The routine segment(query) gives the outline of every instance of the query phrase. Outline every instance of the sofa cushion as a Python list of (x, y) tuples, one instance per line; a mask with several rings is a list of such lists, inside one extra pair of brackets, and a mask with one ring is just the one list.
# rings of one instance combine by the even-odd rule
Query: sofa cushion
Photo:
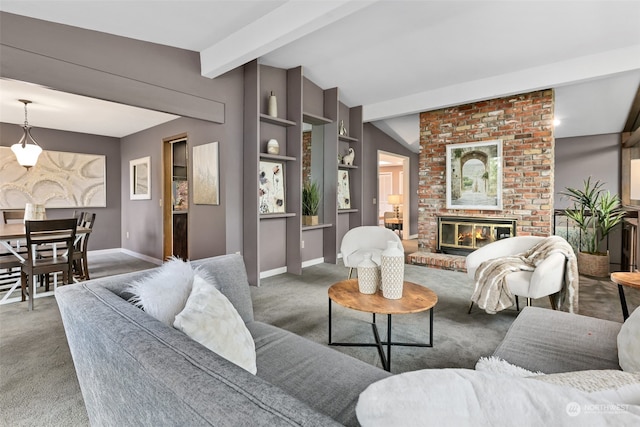
[(168, 325), (172, 325), (177, 314), (182, 311), (190, 294), (194, 271), (189, 263), (176, 258), (172, 258), (158, 268), (151, 271), (141, 279), (130, 283), (126, 291), (130, 292), (133, 296), (128, 300), (155, 318)]
[(623, 370), (631, 372), (640, 372), (640, 308), (636, 308), (632, 314), (628, 317), (622, 326), (617, 337), (617, 343), (619, 363)]
[(327, 414), (344, 425), (357, 425), (355, 406), (359, 395), (369, 384), (390, 375), (385, 371), (332, 349), (271, 325), (258, 322), (251, 322), (246, 325), (254, 337), (256, 345), (258, 376), (279, 387), (318, 411)]
[(553, 373), (594, 369), (619, 369), (616, 341), (621, 325), (620, 323), (559, 311), (535, 307), (525, 307), (510, 327), (504, 339), (495, 351), (493, 355), (530, 371), (540, 371), (548, 374)]
[(213, 284), (196, 274), (193, 279), (192, 289), (184, 309), (176, 317), (174, 326), (196, 341), (230, 361), (243, 368), (252, 374), (256, 374), (256, 359), (254, 342), (252, 337), (238, 313), (228, 300)]

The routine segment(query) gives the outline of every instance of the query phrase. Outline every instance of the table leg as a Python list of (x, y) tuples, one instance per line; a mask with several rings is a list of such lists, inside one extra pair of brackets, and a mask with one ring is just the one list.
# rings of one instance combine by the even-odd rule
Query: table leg
[(391, 336), (392, 322), (390, 314), (387, 314), (387, 324), (388, 322), (387, 329), (387, 365), (385, 369), (390, 372), (391, 360), (391, 341), (392, 343)]
[(329, 310), (329, 314), (328, 337), (328, 344), (331, 345), (332, 343), (332, 309), (331, 304), (332, 302), (330, 297), (329, 300), (329, 305), (328, 303)]
[(618, 288), (621, 305), (623, 316), (623, 320), (626, 320), (629, 316), (628, 308), (622, 284), (618, 284)]

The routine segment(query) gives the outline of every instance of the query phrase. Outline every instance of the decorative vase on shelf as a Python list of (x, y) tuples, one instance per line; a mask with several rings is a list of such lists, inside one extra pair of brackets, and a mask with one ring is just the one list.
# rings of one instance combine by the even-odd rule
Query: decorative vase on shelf
[(380, 275), (379, 266), (372, 259), (372, 253), (363, 253), (364, 259), (357, 267), (357, 271), (359, 291), (364, 294), (372, 294), (376, 293), (380, 282)]
[(278, 155), (279, 153), (279, 144), (277, 140), (275, 139), (270, 139), (267, 144), (267, 153), (269, 154), (273, 154)]
[(381, 285), (383, 296), (389, 299), (398, 299), (402, 298), (404, 275), (404, 252), (398, 247), (398, 243), (394, 241), (388, 241), (386, 249), (382, 252), (381, 259)]
[(271, 93), (268, 99), (268, 115), (273, 117), (277, 117), (277, 101), (276, 97), (273, 92), (272, 90)]
[(339, 135), (343, 136), (347, 136), (347, 130), (345, 126), (344, 127), (344, 122), (342, 119), (340, 122), (339, 131)]

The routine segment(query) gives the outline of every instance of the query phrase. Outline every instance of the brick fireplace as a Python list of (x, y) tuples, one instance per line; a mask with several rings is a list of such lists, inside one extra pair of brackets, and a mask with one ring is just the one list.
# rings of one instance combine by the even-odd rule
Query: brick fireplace
[[(438, 248), (438, 216), (452, 217), (459, 216), (481, 218), (506, 218), (516, 220), (516, 235), (537, 235), (546, 236), (552, 233), (554, 176), (553, 172), (554, 150), (553, 117), (554, 107), (552, 90), (539, 91), (420, 113), (420, 128), (419, 186), (418, 235), (420, 252), (436, 252)], [(446, 208), (446, 145), (451, 144), (486, 141), (500, 139), (503, 147), (503, 169), (502, 210), (496, 211)]]

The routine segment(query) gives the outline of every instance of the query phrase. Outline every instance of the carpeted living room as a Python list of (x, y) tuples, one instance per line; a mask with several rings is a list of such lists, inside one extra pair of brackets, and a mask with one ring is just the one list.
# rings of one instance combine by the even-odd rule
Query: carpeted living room
[[(1, 0), (0, 15), (0, 267), (0, 425), (30, 426), (147, 425), (463, 426), (640, 425), (640, 289), (638, 219), (640, 212), (640, 39), (637, 32), (639, 1), (520, 2), (400, 0), (359, 1), (159, 1), (85, 2)], [(89, 246), (82, 273), (69, 257), (64, 274), (33, 274), (34, 263), (61, 262), (72, 251), (74, 235), (67, 236), (66, 253), (31, 245), (31, 225), (67, 220), (92, 213), (91, 229), (75, 224)], [(41, 156), (24, 160), (33, 149)]]

